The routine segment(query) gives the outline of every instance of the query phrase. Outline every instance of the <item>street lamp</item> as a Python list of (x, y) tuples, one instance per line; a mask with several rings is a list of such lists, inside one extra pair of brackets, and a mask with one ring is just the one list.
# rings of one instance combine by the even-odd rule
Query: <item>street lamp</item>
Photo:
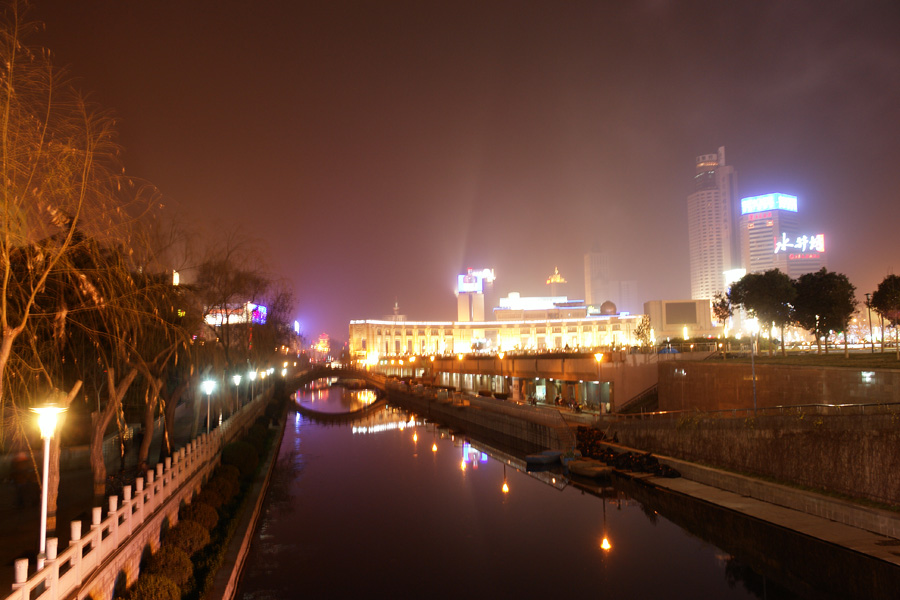
[(257, 377), (257, 371), (253, 370), (248, 373), (248, 376), (250, 380), (251, 384), (251, 402), (254, 398), (254, 387), (255, 381)]
[(871, 294), (866, 292), (866, 305), (868, 313), (868, 318), (870, 333), (871, 351), (873, 354), (875, 349), (874, 344), (874, 337), (872, 324), (871, 319)]
[(202, 388), (207, 397), (207, 409), (206, 430), (207, 435), (210, 430), (210, 396), (215, 388), (216, 384), (215, 380), (207, 379), (202, 382)]
[(241, 404), (240, 398), (239, 387), (242, 377), (240, 374), (235, 374), (232, 376), (232, 380), (235, 386), (235, 392), (236, 402), (239, 409)]
[(65, 407), (60, 407), (52, 404), (48, 404), (40, 407), (35, 407), (30, 410), (38, 414), (38, 422), (43, 442), (43, 472), (41, 509), (40, 540), (39, 552), (37, 560), (37, 570), (43, 569), (46, 554), (46, 537), (48, 498), (48, 482), (50, 443), (55, 431), (59, 414), (65, 411)]

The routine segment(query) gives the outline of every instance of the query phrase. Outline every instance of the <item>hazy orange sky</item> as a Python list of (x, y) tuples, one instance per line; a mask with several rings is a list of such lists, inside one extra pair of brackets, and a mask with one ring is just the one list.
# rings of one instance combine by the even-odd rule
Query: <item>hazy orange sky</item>
[(225, 230), (239, 224), (247, 235), (265, 239), (272, 251), (271, 272), (292, 281), (304, 334), (346, 338), (348, 320), (388, 315), (395, 300), (411, 319), (455, 319), (454, 278), (467, 267), (494, 267), (497, 291), (543, 296), (555, 265), (569, 282), (564, 294), (584, 298), (582, 255), (593, 247), (611, 253), (619, 279), (637, 279), (642, 300), (687, 298), (689, 293), (686, 205), (696, 157), (725, 145), (727, 161), (736, 167), (741, 196), (779, 191), (799, 196), (800, 217), (810, 232), (826, 234), (829, 268), (846, 273), (862, 294), (900, 266), (900, 200), (900, 4), (894, 1), (833, 2), (825, 0), (730, 2), (626, 1), (388, 2), (35, 0), (30, 16), (47, 24), (36, 40), (49, 47), (101, 104), (118, 114), (128, 170), (158, 185), (169, 207), (181, 207)]

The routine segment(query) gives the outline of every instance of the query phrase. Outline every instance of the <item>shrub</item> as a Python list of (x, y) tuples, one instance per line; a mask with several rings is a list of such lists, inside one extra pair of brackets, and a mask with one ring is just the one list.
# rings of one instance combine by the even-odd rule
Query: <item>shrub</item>
[(230, 478), (215, 476), (209, 481), (204, 488), (219, 494), (223, 500), (223, 504), (228, 502), (236, 495), (240, 488), (240, 485), (238, 481)]
[(194, 567), (188, 555), (182, 550), (178, 548), (164, 545), (151, 557), (146, 570), (146, 574), (159, 575), (163, 575), (171, 580), (178, 586), (184, 586), (193, 575)]
[(277, 420), (281, 413), (282, 407), (281, 402), (273, 401), (268, 404), (265, 409), (265, 414), (268, 419), (273, 422)]
[(232, 479), (238, 481), (240, 477), (240, 471), (236, 467), (232, 465), (228, 465), (220, 464), (217, 468), (215, 472), (215, 477), (224, 477)]
[(131, 600), (180, 600), (181, 596), (181, 591), (178, 585), (166, 576), (148, 574), (139, 578), (136, 584), (132, 587), (130, 596)]
[(232, 465), (238, 468), (242, 477), (246, 478), (252, 475), (258, 463), (258, 453), (254, 446), (246, 442), (239, 441), (228, 444), (223, 450), (222, 457), (222, 462), (228, 465)]
[(166, 545), (178, 548), (190, 556), (202, 548), (209, 543), (210, 539), (209, 531), (200, 524), (194, 521), (186, 520), (180, 522), (170, 530), (164, 541)]
[(211, 489), (204, 488), (195, 498), (195, 501), (207, 504), (215, 509), (220, 508), (225, 501), (219, 493)]
[(268, 428), (265, 426), (257, 423), (253, 425), (250, 429), (248, 433), (248, 437), (255, 438), (262, 440), (266, 439), (268, 435)]
[(218, 521), (218, 514), (214, 506), (199, 501), (195, 501), (190, 504), (183, 506), (180, 511), (180, 520), (190, 520), (199, 523), (208, 530), (212, 530), (216, 525)]

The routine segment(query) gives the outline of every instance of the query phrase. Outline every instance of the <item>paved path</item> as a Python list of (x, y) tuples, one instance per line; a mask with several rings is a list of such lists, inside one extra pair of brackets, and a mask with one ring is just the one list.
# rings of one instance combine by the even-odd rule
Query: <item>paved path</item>
[(827, 519), (741, 495), (682, 478), (670, 479), (655, 477), (648, 477), (644, 480), (658, 487), (690, 496), (779, 526), (814, 538), (838, 545), (872, 557), (900, 566), (900, 546), (895, 539)]

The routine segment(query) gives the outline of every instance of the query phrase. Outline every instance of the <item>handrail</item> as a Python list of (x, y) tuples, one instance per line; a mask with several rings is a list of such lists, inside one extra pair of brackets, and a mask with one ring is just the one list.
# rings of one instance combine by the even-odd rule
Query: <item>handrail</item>
[(266, 395), (262, 394), (241, 408), (212, 432), (202, 434), (148, 471), (145, 477), (136, 478), (133, 497), (131, 484), (124, 487), (120, 506), (118, 496), (109, 496), (107, 516), (103, 519), (103, 507), (92, 508), (90, 531), (82, 537), (82, 524), (79, 519), (70, 523), (70, 542), (66, 549), (58, 554), (58, 538), (47, 538), (46, 560), (44, 566), (28, 577), (29, 560), (16, 559), (13, 591), (3, 600), (56, 600), (69, 597), (83, 588), (116, 553), (125, 548), (144, 523), (155, 516), (173, 500), (178, 502), (197, 485), (196, 478), (211, 469), (221, 448), (238, 434), (264, 403)]

